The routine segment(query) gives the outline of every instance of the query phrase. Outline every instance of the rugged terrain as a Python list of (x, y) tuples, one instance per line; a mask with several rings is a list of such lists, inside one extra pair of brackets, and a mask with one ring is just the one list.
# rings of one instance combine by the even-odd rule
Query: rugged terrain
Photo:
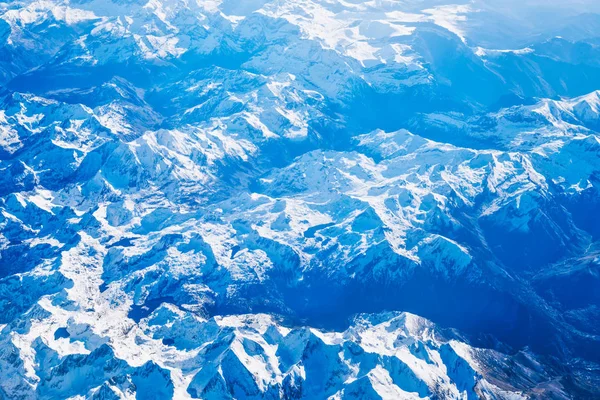
[(453, 5), (445, 1), (233, 0), (43, 0), (0, 3), (0, 399), (161, 399), (170, 398), (443, 399), (600, 398), (600, 91), (600, 7), (589, 1), (557, 3), (475, 1)]

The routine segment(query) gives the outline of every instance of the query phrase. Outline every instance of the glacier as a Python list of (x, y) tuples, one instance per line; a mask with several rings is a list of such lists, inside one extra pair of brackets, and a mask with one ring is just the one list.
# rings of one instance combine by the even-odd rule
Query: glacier
[(600, 399), (600, 5), (593, 1), (401, 0), (13, 0), (0, 3), (0, 399)]

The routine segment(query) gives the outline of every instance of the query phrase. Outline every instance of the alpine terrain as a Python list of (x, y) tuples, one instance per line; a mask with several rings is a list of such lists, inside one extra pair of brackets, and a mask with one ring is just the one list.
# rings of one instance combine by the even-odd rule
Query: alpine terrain
[(0, 3), (0, 399), (506, 399), (600, 399), (600, 3), (593, 0), (49, 0), (5, 0)]

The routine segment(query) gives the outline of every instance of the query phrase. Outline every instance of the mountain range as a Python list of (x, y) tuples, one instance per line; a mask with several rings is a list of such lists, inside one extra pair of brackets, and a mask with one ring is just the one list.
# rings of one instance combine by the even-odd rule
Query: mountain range
[(475, 0), (461, 5), (444, 0), (18, 0), (0, 3), (0, 399), (589, 399), (600, 398), (600, 8), (593, 2)]

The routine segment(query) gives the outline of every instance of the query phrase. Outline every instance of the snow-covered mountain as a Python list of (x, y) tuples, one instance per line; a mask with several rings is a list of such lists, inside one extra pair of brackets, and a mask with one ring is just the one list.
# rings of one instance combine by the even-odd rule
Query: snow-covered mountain
[(373, 1), (303, 0), (28, 0), (0, 3), (0, 399), (164, 399), (169, 398), (442, 399), (599, 398), (600, 381), (599, 274), (600, 202), (600, 8), (593, 2), (528, 2), (475, 0), (465, 4), (439, 0)]

